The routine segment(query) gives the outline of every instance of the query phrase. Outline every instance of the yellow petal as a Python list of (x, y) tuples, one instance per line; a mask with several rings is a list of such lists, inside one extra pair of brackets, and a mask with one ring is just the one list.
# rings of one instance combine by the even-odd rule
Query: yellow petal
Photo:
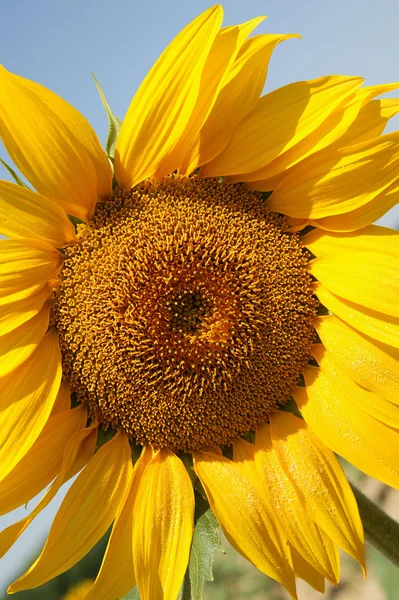
[[(356, 120), (362, 107), (372, 98), (378, 95), (398, 88), (399, 84), (385, 84), (358, 89), (352, 97), (343, 101), (332, 114), (327, 117), (323, 123), (300, 142), (287, 151), (281, 154), (278, 158), (259, 170), (245, 175), (241, 180), (253, 182), (250, 188), (262, 190), (273, 190), (282, 179), (286, 177), (286, 171), (293, 166), (313, 154), (325, 148), (340, 147), (346, 144), (341, 143), (342, 137)], [(238, 180), (237, 176), (233, 181)]]
[(16, 369), (30, 357), (42, 340), (48, 328), (49, 318), (50, 302), (47, 302), (39, 312), (31, 319), (16, 329), (0, 337), (0, 378), (4, 377)]
[(49, 416), (59, 388), (62, 374), (61, 357), (57, 338), (54, 332), (50, 331), (43, 339), (29, 358), (18, 369), (2, 379), (0, 385), (0, 462), (1, 466), (0, 481), (5, 478), (29, 450), (39, 436)]
[(399, 100), (395, 98), (372, 100), (362, 107), (356, 119), (346, 132), (338, 141), (340, 148), (349, 145), (356, 144), (381, 135), (389, 119), (396, 115), (399, 111)]
[[(322, 375), (330, 380), (334, 380), (336, 376), (340, 378), (339, 383), (342, 395), (351, 399), (352, 404), (356, 406), (358, 410), (366, 413), (370, 416), (391, 428), (399, 430), (399, 407), (377, 394), (366, 389), (355, 382), (339, 365), (334, 359), (330, 352), (326, 351), (322, 344), (315, 344), (312, 349), (312, 355), (317, 361)], [(308, 377), (315, 378), (314, 371), (314, 367), (308, 367), (309, 371)]]
[(152, 457), (152, 451), (148, 445), (143, 451), (136, 463), (124, 502), (116, 517), (103, 559), (101, 567), (97, 577), (85, 600), (112, 600), (124, 597), (136, 584), (133, 561), (133, 542), (132, 542), (134, 506), (141, 477), (148, 463)]
[(364, 570), (364, 539), (363, 530), (355, 499), (348, 482), (335, 456), (314, 434), (302, 420), (289, 413), (279, 411), (270, 416), (270, 421), (272, 442), (282, 466), (297, 490), (298, 495), (309, 515), (334, 542), (358, 561)]
[(289, 548), (287, 533), (281, 521), (280, 516), (276, 513), (274, 505), (274, 499), (267, 483), (264, 479), (263, 474), (255, 457), (255, 445), (239, 438), (235, 438), (232, 445), (233, 453), (233, 462), (243, 474), (253, 481), (258, 481), (258, 490), (262, 495), (265, 505), (267, 514), (271, 517), (271, 515), (276, 516), (273, 520), (273, 526), (275, 530), (276, 536), (281, 542), (285, 548), (284, 556), (288, 564), (292, 569), (292, 560)]
[[(0, 66), (0, 135), (9, 154), (18, 168), (32, 184), (39, 193), (62, 205), (68, 213), (85, 219), (89, 216), (96, 202), (98, 190), (104, 192), (104, 183), (108, 177), (108, 194), (111, 195), (111, 186), (110, 171), (105, 154), (88, 122), (67, 103), (45, 88), (35, 83), (12, 74)], [(101, 177), (97, 183), (98, 172)]]
[(63, 209), (50, 200), (28, 189), (6, 181), (0, 181), (0, 232), (4, 235), (17, 238), (37, 239), (51, 244), (57, 248), (61, 248), (76, 241), (75, 229)]
[[(95, 170), (97, 183), (97, 188), (96, 195), (93, 194), (91, 208), (91, 214), (94, 209), (95, 201), (104, 201), (112, 198), (112, 171), (109, 160), (94, 130), (82, 114), (71, 105), (59, 96), (48, 89), (30, 80), (24, 80), (26, 86), (30, 89), (54, 112), (58, 114), (69, 131), (69, 135), (75, 138), (76, 148), (81, 147), (83, 150), (81, 160), (83, 160), (84, 151), (86, 152)], [(79, 189), (74, 190), (79, 193)], [(71, 201), (67, 199), (68, 204)]]
[(263, 89), (271, 56), (274, 49), (281, 41), (294, 37), (300, 37), (295, 34), (276, 35), (268, 34), (250, 38), (243, 45), (236, 59), (228, 72), (214, 104), (199, 135), (194, 141), (184, 163), (183, 172), (190, 173), (200, 166), (210, 161), (223, 151), (231, 139), (238, 124), (253, 110)]
[(56, 398), (53, 406), (52, 413), (53, 415), (57, 412), (61, 412), (65, 411), (70, 410), (71, 404), (71, 393), (69, 383), (65, 381), (62, 381)]
[(282, 584), (289, 592), (292, 598), (296, 598), (296, 592), (294, 574), (287, 555), (289, 551), (273, 513), (273, 509), (266, 500), (264, 490), (256, 473), (251, 473), (250, 469), (240, 466), (240, 462), (234, 462), (223, 456), (210, 452), (195, 452), (194, 457), (195, 470), (204, 487), (211, 507), (220, 523), (227, 538), (234, 548), (263, 572)]
[(388, 255), (375, 252), (355, 251), (346, 251), (322, 256), (312, 261), (308, 266), (308, 271), (331, 292), (343, 298), (372, 309), (394, 317), (399, 317), (399, 274), (397, 258)]
[[(244, 187), (251, 190), (272, 192), (286, 175), (286, 173), (279, 173), (275, 176), (270, 178), (259, 180), (251, 180), (252, 174), (241, 175), (230, 177), (228, 179), (230, 183), (235, 183), (246, 180), (245, 181)], [(273, 161), (272, 165), (278, 161)], [(247, 180), (251, 179), (250, 181)]]
[(356, 232), (338, 233), (328, 233), (319, 229), (314, 229), (301, 238), (301, 243), (305, 246), (316, 256), (320, 256), (337, 252), (359, 250), (368, 252), (373, 251), (384, 254), (388, 254), (399, 259), (399, 232), (392, 229), (375, 225), (370, 225)]
[(292, 546), (290, 546), (295, 576), (300, 578), (304, 580), (316, 590), (320, 592), (320, 593), (324, 593), (325, 589), (325, 580), (323, 576), (307, 562), (301, 554)]
[(399, 133), (393, 133), (361, 143), (357, 145), (335, 150), (326, 149), (311, 156), (291, 168), (274, 190), (268, 204), (269, 210), (281, 212), (294, 218), (317, 219), (349, 212), (365, 205), (374, 199), (398, 179), (399, 157)]
[(0, 336), (4, 336), (26, 323), (31, 319), (41, 311), (46, 301), (53, 294), (53, 288), (50, 286), (46, 286), (27, 298), (2, 305), (0, 305)]
[(80, 406), (72, 410), (57, 413), (49, 418), (41, 433), (31, 448), (9, 474), (9, 475), (0, 482), (0, 514), (5, 514), (26, 503), (48, 485), (58, 474), (61, 464), (66, 443), (73, 434), (85, 426), (87, 415), (86, 407)]
[(186, 158), (187, 154), (214, 105), (227, 74), (246, 38), (263, 18), (261, 17), (240, 25), (224, 28), (218, 32), (209, 53), (202, 73), (197, 102), (178, 145), (169, 156), (167, 161), (162, 164), (161, 171), (156, 173), (155, 177), (161, 177), (172, 170), (174, 165), (180, 165), (180, 172), (186, 174), (188, 165)]
[(260, 99), (252, 112), (237, 127), (230, 143), (221, 154), (203, 168), (203, 176), (238, 175), (253, 172), (263, 167), (297, 144), (312, 132), (335, 110), (338, 105), (353, 94), (356, 88), (361, 85), (362, 79), (353, 77), (332, 76), (290, 84), (268, 94)]
[(223, 13), (221, 6), (217, 5), (208, 9), (186, 26), (166, 49), (150, 71), (132, 100), (122, 125), (115, 152), (115, 176), (122, 189), (129, 189), (141, 181), (166, 169), (172, 172), (179, 164), (170, 167), (169, 155), (176, 150), (195, 109), (201, 87), (202, 73), (209, 53), (222, 21)]
[(344, 214), (339, 214), (326, 217), (315, 220), (309, 222), (310, 225), (329, 231), (342, 232), (349, 232), (361, 229), (371, 224), (376, 221), (384, 215), (399, 202), (399, 182), (397, 181), (385, 189), (370, 201), (356, 209), (350, 210)]
[(382, 396), (395, 404), (399, 404), (399, 362), (387, 352), (387, 347), (372, 340), (367, 336), (356, 331), (335, 316), (316, 319), (315, 327), (325, 348), (331, 353), (334, 359), (349, 376), (360, 385)]
[(321, 283), (315, 283), (313, 287), (315, 293), (322, 304), (331, 312), (351, 326), (361, 332), (373, 339), (397, 348), (399, 348), (399, 319), (367, 308), (339, 297), (329, 291)]
[(77, 478), (68, 491), (53, 522), (48, 538), (41, 554), (32, 566), (10, 587), (13, 593), (26, 589), (34, 588), (57, 576), (77, 563), (97, 542), (104, 534), (114, 519), (131, 477), (131, 450), (125, 434), (121, 431), (116, 434), (112, 440), (100, 448)]
[(291, 544), (316, 571), (336, 585), (339, 579), (339, 557), (337, 548), (323, 531), (312, 521), (300, 501), (293, 485), (280, 465), (276, 452), (272, 445), (270, 434), (270, 425), (263, 424), (256, 429), (256, 442), (254, 448), (255, 463), (266, 488), (268, 496), (279, 521), (282, 525)]
[[(242, 180), (255, 182), (252, 189), (273, 190), (282, 179), (286, 177), (286, 170), (313, 154), (326, 148), (341, 147), (347, 144), (341, 142), (342, 138), (356, 121), (363, 106), (372, 98), (378, 95), (399, 88), (399, 83), (373, 86), (358, 89), (350, 99), (345, 99), (337, 108), (319, 127), (299, 143), (262, 169), (244, 176)], [(368, 139), (375, 136), (368, 136)]]
[(63, 260), (62, 254), (49, 244), (35, 240), (26, 240), (4, 239), (0, 241), (0, 304), (25, 298), (45, 285), (57, 276), (62, 266)]
[(82, 429), (71, 436), (67, 442), (65, 448), (61, 468), (59, 474), (43, 497), (31, 513), (19, 521), (11, 525), (0, 533), (0, 558), (6, 553), (32, 521), (50, 502), (53, 499), (60, 488), (68, 479), (81, 470), (85, 464), (89, 461), (95, 450), (97, 437), (97, 427), (92, 426), (86, 429)]
[[(303, 416), (311, 428), (327, 446), (370, 476), (378, 479), (390, 486), (399, 488), (399, 462), (397, 450), (399, 439), (399, 432), (384, 424), (378, 417), (399, 424), (399, 408), (365, 390), (352, 381), (329, 356), (326, 352), (320, 361), (320, 369), (314, 367), (305, 369), (304, 375), (306, 388), (298, 388), (294, 395)], [(373, 395), (376, 401), (373, 407)]]
[(360, 207), (345, 213), (311, 221), (307, 224), (329, 231), (345, 232), (354, 231), (361, 229), (370, 225), (382, 217), (393, 207), (399, 202), (399, 182), (395, 181), (392, 185), (389, 186), (369, 202)]
[(194, 494), (190, 478), (181, 460), (170, 450), (163, 448), (157, 452), (148, 464), (141, 478), (134, 507), (133, 535), (132, 539), (134, 568), (141, 600), (176, 600), (187, 568), (193, 532), (194, 512)]

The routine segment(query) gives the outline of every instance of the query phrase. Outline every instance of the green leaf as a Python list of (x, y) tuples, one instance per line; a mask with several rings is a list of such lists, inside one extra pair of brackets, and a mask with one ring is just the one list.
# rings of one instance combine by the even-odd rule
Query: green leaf
[(108, 134), (105, 147), (107, 154), (112, 158), (114, 157), (116, 144), (118, 137), (119, 131), (122, 123), (114, 114), (111, 109), (99, 84), (94, 74), (92, 74), (94, 80), (101, 99), (105, 110), (107, 115), (109, 127)]
[(188, 568), (186, 572), (181, 595), (181, 600), (202, 600), (205, 581), (213, 581), (213, 574), (212, 569), (214, 554), (217, 551), (223, 551), (220, 539), (220, 526), (206, 500), (200, 495), (196, 493), (195, 527), (190, 555)]
[(7, 170), (11, 176), (18, 185), (29, 189), (28, 187), (19, 176), (4, 160), (0, 158), (0, 161)]

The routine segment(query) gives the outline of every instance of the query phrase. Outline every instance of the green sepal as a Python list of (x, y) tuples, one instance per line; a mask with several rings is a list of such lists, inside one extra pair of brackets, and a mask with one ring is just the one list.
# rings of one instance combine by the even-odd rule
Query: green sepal
[(248, 442), (252, 444), (255, 444), (256, 436), (256, 434), (254, 430), (251, 430), (245, 434), (240, 436), (241, 437)]
[(81, 406), (81, 402), (78, 401), (77, 396), (75, 392), (72, 392), (71, 397), (70, 395), (71, 407), (69, 408), (73, 409), (79, 406)]
[(92, 74), (94, 80), (99, 94), (103, 104), (107, 117), (109, 126), (107, 138), (105, 148), (107, 153), (109, 157), (113, 159), (115, 153), (115, 149), (119, 133), (120, 128), (122, 123), (121, 120), (116, 117), (112, 111), (98, 82), (94, 74)]
[(28, 187), (19, 176), (4, 160), (0, 158), (0, 161), (2, 164), (7, 170), (16, 183), (20, 186), (29, 189)]
[(280, 405), (279, 409), (284, 412), (289, 412), (293, 414), (297, 417), (303, 419), (303, 418), (294, 399), (294, 398), (291, 397), (287, 402), (281, 405)]
[(85, 223), (85, 221), (78, 217), (69, 214), (67, 215), (72, 224), (74, 225), (76, 231), (78, 225), (84, 223)]
[(273, 192), (273, 189), (272, 191), (259, 192), (261, 195), (263, 197), (261, 198), (265, 200), (269, 199)]
[(136, 444), (133, 440), (129, 440), (129, 442), (132, 454), (132, 460), (133, 464), (135, 464), (142, 454), (143, 446)]
[(215, 551), (223, 551), (220, 539), (220, 526), (206, 500), (199, 494), (195, 492), (195, 526), (188, 566), (184, 580), (180, 596), (180, 600), (202, 600), (203, 596), (203, 589), (206, 581), (213, 581), (213, 573), (212, 569)]
[(106, 429), (108, 430), (103, 430), (101, 426), (98, 429), (97, 443), (96, 448), (96, 453), (100, 447), (104, 445), (112, 439), (116, 433), (116, 431), (111, 428)]
[(194, 469), (192, 455), (188, 453), (181, 453), (179, 456), (183, 463), (185, 467), (193, 485), (194, 485), (197, 479), (197, 476)]

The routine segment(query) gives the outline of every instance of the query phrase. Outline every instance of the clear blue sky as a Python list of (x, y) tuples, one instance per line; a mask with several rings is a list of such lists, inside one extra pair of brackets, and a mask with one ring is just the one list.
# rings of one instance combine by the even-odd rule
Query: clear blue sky
[[(87, 117), (104, 142), (106, 135), (106, 119), (90, 73), (95, 73), (115, 113), (122, 118), (137, 87), (162, 50), (182, 27), (211, 4), (204, 0), (37, 0), (2, 0), (0, 11), (0, 60), (7, 69), (45, 85), (69, 101)], [(291, 32), (300, 33), (304, 38), (285, 41), (276, 50), (271, 61), (267, 86), (270, 90), (290, 82), (335, 73), (364, 76), (367, 84), (399, 81), (399, 2), (395, 0), (299, 0), (225, 0), (225, 25), (241, 22), (262, 14), (270, 17), (258, 28), (258, 32), (284, 33)], [(0, 572), (0, 592), (20, 567), (48, 526), (50, 517), (55, 512), (56, 502), (47, 516), (41, 516), (27, 531), (18, 545), (2, 560)], [(1, 517), (0, 528), (12, 522), (9, 517)], [(389, 129), (399, 128), (399, 119), (395, 118)], [(23, 507), (15, 515), (15, 520), (26, 514)], [(384, 220), (385, 224), (394, 224), (391, 217)], [(399, 223), (399, 211), (395, 212), (395, 222)], [(0, 145), (0, 157), (7, 158)], [(0, 178), (7, 178), (6, 173), (0, 172)]]

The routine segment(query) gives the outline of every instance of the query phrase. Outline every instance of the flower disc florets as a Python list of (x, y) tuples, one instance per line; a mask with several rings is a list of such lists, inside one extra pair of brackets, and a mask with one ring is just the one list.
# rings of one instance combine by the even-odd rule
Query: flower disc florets
[(170, 177), (159, 182), (146, 182), (130, 191), (116, 191), (113, 200), (98, 205), (92, 222), (78, 227), (79, 243), (68, 249), (52, 317), (57, 330), (63, 355), (64, 372), (79, 400), (100, 411), (105, 425), (123, 429), (137, 443), (188, 451), (228, 443), (236, 436), (254, 428), (288, 398), (303, 367), (310, 357), (316, 302), (312, 294), (310, 277), (306, 269), (307, 259), (297, 235), (289, 233), (284, 217), (267, 211), (261, 197), (239, 186), (208, 179)]

